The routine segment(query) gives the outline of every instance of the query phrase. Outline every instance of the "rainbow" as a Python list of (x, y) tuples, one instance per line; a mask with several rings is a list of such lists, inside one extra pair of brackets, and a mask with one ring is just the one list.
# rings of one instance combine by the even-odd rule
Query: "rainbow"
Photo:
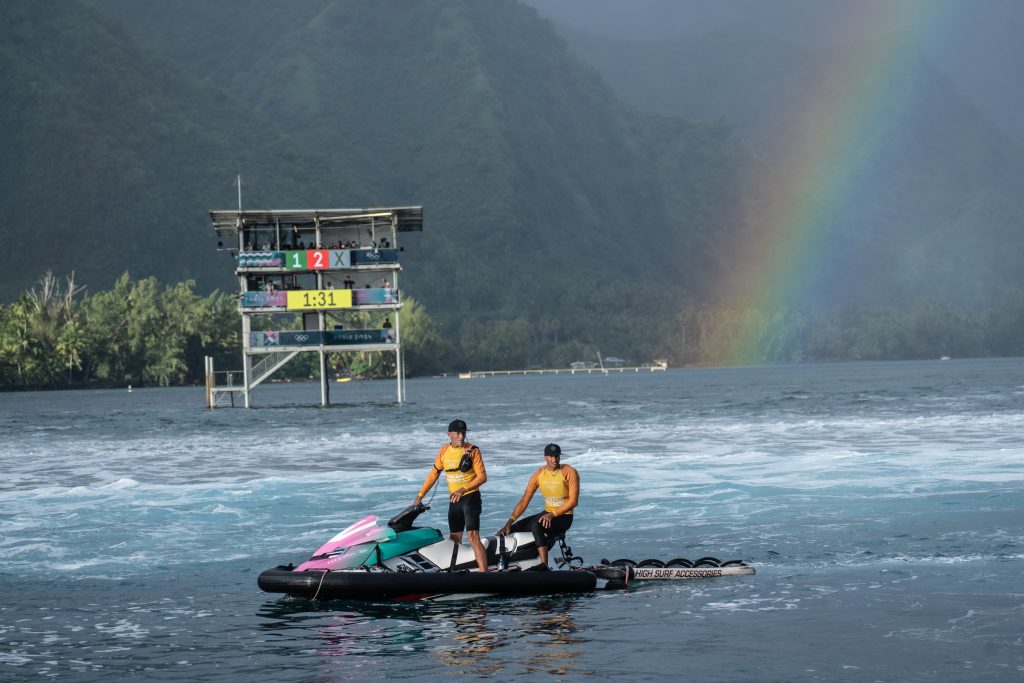
[[(764, 343), (778, 313), (805, 303), (822, 281), (821, 276), (841, 263), (842, 256), (834, 249), (837, 227), (857, 201), (869, 201), (871, 185), (883, 181), (883, 142), (894, 133), (891, 114), (903, 106), (919, 65), (918, 52), (897, 36), (851, 44), (842, 52), (843, 57), (819, 67), (828, 75), (816, 79), (790, 111), (796, 112), (775, 136), (767, 167), (754, 179), (752, 196), (758, 212), (737, 217), (753, 230), (731, 250), (731, 274), (718, 288), (717, 310), (730, 312), (732, 323), (718, 326), (712, 335), (713, 361), (725, 364), (748, 364), (764, 361)], [(877, 16), (865, 17), (864, 12), (900, 13), (889, 18), (890, 25), (909, 27), (918, 40), (930, 40), (948, 17), (950, 3), (916, 0), (902, 3), (843, 3), (839, 20), (855, 26), (863, 22), (878, 25)]]

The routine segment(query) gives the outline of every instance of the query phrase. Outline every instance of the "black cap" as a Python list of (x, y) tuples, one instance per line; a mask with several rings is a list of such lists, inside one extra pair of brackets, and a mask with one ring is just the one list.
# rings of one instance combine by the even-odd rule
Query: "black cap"
[(550, 443), (544, 447), (544, 455), (559, 456), (561, 455), (561, 451), (560, 446), (554, 443)]
[(464, 433), (468, 431), (467, 425), (462, 419), (457, 419), (449, 423), (447, 431), (452, 432), (457, 432)]

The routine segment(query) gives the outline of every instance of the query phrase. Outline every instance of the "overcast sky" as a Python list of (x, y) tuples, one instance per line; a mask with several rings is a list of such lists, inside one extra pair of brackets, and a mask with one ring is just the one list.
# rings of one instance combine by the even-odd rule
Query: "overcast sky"
[[(667, 38), (689, 33), (702, 32), (738, 22), (752, 23), (773, 32), (810, 41), (829, 41), (863, 36), (907, 28), (902, 22), (910, 7), (921, 5), (923, 0), (590, 0), (524, 0), (549, 18), (559, 23), (592, 33), (636, 40)], [(849, 22), (851, 2), (855, 2), (859, 22)], [(979, 5), (1002, 5), (1008, 0), (978, 1)], [(947, 3), (954, 0), (930, 0), (934, 3)]]
[(598, 36), (642, 42), (680, 38), (738, 24), (749, 24), (798, 44), (829, 44), (855, 41), (887, 33), (904, 31), (912, 34), (936, 65), (951, 77), (960, 91), (991, 119), (1019, 141), (1024, 142), (1024, 76), (1024, 0), (522, 0), (559, 25)]

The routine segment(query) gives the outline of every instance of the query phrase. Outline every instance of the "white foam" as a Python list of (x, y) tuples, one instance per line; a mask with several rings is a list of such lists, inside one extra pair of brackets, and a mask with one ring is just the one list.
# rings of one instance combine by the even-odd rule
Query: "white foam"
[(0, 651), (0, 663), (15, 666), (20, 666), (32, 663), (32, 657), (22, 652), (14, 651)]
[(238, 517), (245, 516), (247, 513), (241, 509), (231, 508), (221, 504), (217, 504), (209, 511), (215, 514), (228, 514), (238, 516)]
[(113, 624), (99, 623), (94, 624), (95, 629), (109, 635), (120, 638), (139, 639), (145, 638), (150, 631), (138, 624), (125, 619), (120, 619)]
[(121, 478), (114, 481), (97, 487), (101, 490), (120, 490), (129, 489), (138, 486), (139, 482), (129, 478)]
[(65, 572), (74, 572), (91, 567), (107, 564), (110, 561), (100, 558), (90, 558), (92, 559), (81, 560), (74, 562), (51, 562), (47, 565), (56, 571)]

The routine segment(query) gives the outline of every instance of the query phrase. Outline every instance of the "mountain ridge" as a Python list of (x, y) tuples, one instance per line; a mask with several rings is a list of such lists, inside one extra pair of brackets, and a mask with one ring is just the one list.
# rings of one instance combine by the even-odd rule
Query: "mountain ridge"
[[(455, 335), (478, 336), (501, 320), (523, 319), (557, 338), (597, 339), (645, 320), (644, 356), (664, 347), (669, 321), (664, 305), (695, 296), (718, 265), (715, 243), (726, 236), (713, 221), (745, 159), (727, 127), (690, 123), (639, 113), (622, 104), (596, 73), (572, 55), (550, 25), (520, 3), (410, 2), (387, 7), (334, 0), (276, 8), (270, 16), (247, 15), (230, 35), (209, 29), (198, 45), (224, 40), (225, 73), (216, 73), (214, 58), (194, 72), (147, 47), (124, 65), (117, 63), (120, 49), (88, 31), (88, 19), (111, 5), (96, 1), (50, 7), (36, 17), (38, 34), (56, 34), (52, 60), (78, 49), (90, 51), (95, 91), (87, 94), (75, 80), (76, 62), (66, 59), (49, 76), (80, 100), (124, 102), (117, 127), (99, 113), (67, 139), (69, 172), (81, 178), (101, 166), (109, 182), (95, 196), (104, 213), (82, 217), (83, 234), (100, 235), (100, 245), (82, 244), (72, 258), (31, 257), (59, 271), (75, 270), (85, 283), (104, 287), (124, 270), (169, 280), (197, 277), (201, 289), (231, 286), (227, 256), (214, 251), (205, 209), (231, 207), (236, 196), (230, 182), (242, 172), (246, 206), (423, 204), (428, 221), (425, 233), (405, 236), (403, 286)], [(138, 209), (148, 220), (139, 235), (187, 220), (188, 231), (172, 230), (166, 240), (125, 240), (129, 227), (120, 221), (106, 233), (92, 226), (118, 211), (120, 196), (143, 197)], [(194, 15), (169, 10), (158, 18), (172, 43), (197, 26), (225, 26), (216, 15), (233, 9), (216, 2)], [(58, 132), (68, 127), (66, 111), (37, 104), (38, 108), (9, 127), (30, 146), (38, 143), (25, 122), (34, 117)], [(53, 30), (59, 13), (73, 13), (85, 28), (75, 33)], [(8, 292), (32, 285), (38, 273), (8, 274)], [(170, 142), (148, 148), (131, 138), (165, 132)], [(94, 159), (82, 149), (100, 139), (112, 159)], [(161, 188), (142, 193), (133, 176), (161, 179)], [(277, 27), (272, 23), (296, 11), (307, 20)], [(146, 43), (148, 27), (127, 32), (135, 45)], [(39, 158), (37, 177), (57, 173)], [(26, 55), (20, 71), (30, 70), (40, 55)], [(58, 208), (81, 204), (73, 193)], [(704, 170), (688, 165), (690, 157), (703, 160)], [(58, 236), (58, 243), (74, 242), (71, 234)], [(707, 177), (716, 168), (723, 182)]]
[[(299, 156), (296, 149), (261, 120), (246, 113), (219, 90), (138, 47), (110, 19), (82, 3), (70, 1), (59, 5), (8, 5), (0, 16), (5, 39), (0, 60), (5, 66), (0, 78), (12, 104), (3, 113), (3, 145), (12, 164), (7, 167), (6, 190), (0, 194), (0, 208), (11, 220), (5, 228), (22, 250), (4, 253), (1, 271), (6, 292), (32, 284), (46, 269), (63, 272), (77, 271), (82, 282), (107, 287), (125, 270), (169, 280), (196, 278), (205, 289), (231, 284), (230, 273), (216, 272), (226, 257), (216, 253), (212, 231), (206, 229), (205, 209), (228, 202), (215, 201), (218, 196), (234, 199), (231, 181), (243, 166), (254, 189), (247, 187), (248, 201), (275, 204), (294, 194), (304, 179), (273, 179), (266, 168), (253, 168), (257, 159), (289, 163)], [(167, 260), (185, 248), (188, 255), (168, 268)], [(25, 272), (22, 267), (42, 263), (38, 272)], [(190, 250), (194, 242), (204, 242), (209, 248)]]
[[(19, 217), (49, 201), (47, 220), (92, 201), (99, 208), (55, 241), (81, 248), (58, 258), (33, 244), (26, 260), (80, 273), (85, 281), (100, 287), (125, 270), (169, 280), (197, 277), (201, 289), (230, 286), (230, 262), (215, 250), (204, 211), (234, 205), (233, 179), (242, 172), (247, 206), (425, 205), (426, 231), (404, 237), (402, 285), (456, 338), (484, 337), (499, 324), (520, 324), (535, 345), (571, 338), (636, 346), (639, 357), (663, 357), (673, 342), (674, 317), (683, 309), (715, 304), (718, 286), (730, 275), (737, 243), (758, 233), (760, 216), (779, 199), (761, 188), (776, 170), (772, 153), (753, 153), (729, 120), (698, 121), (640, 110), (625, 99), (534, 10), (512, 0), (483, 4), (466, 0), (378, 3), (316, 0), (285, 4), (254, 0), (205, 4), (189, 0), (162, 3), (151, 17), (145, 5), (115, 0), (46, 5), (22, 36), (54, 34), (61, 38), (39, 54), (5, 54), (4, 82), (20, 104), (5, 122), (6, 145), (20, 144), (18, 176), (29, 192), (0, 196), (0, 207)], [(1012, 266), (1020, 250), (1018, 203), (987, 163), (993, 144), (949, 135), (944, 92), (928, 86), (921, 93), (937, 98), (936, 115), (917, 131), (908, 110), (894, 112), (911, 135), (886, 151), (885, 163), (900, 171), (862, 189), (871, 205), (837, 217), (831, 231), (852, 230), (836, 247), (844, 251), (846, 270), (830, 274), (809, 306), (903, 304), (931, 297), (968, 302), (985, 301), (998, 286), (1020, 287), (1021, 276)], [(32, 100), (32, 74), (39, 72), (87, 106), (64, 107)], [(9, 261), (4, 284), (11, 296), (37, 279)], [(49, 131), (61, 135), (63, 159), (28, 153), (45, 145)], [(994, 255), (970, 241), (971, 230), (1004, 240)], [(89, 28), (99, 15), (125, 28), (109, 39)], [(936, 139), (964, 164), (949, 167), (931, 147)], [(855, 282), (846, 299), (834, 298), (828, 282)], [(70, 186), (57, 203), (44, 190), (58, 179)], [(714, 71), (703, 86), (739, 87)], [(79, 30), (59, 29), (61, 13), (73, 15)], [(0, 12), (8, 34), (19, 9)], [(80, 234), (99, 234), (99, 244), (75, 243)], [(701, 97), (699, 88), (682, 85), (687, 97)]]

